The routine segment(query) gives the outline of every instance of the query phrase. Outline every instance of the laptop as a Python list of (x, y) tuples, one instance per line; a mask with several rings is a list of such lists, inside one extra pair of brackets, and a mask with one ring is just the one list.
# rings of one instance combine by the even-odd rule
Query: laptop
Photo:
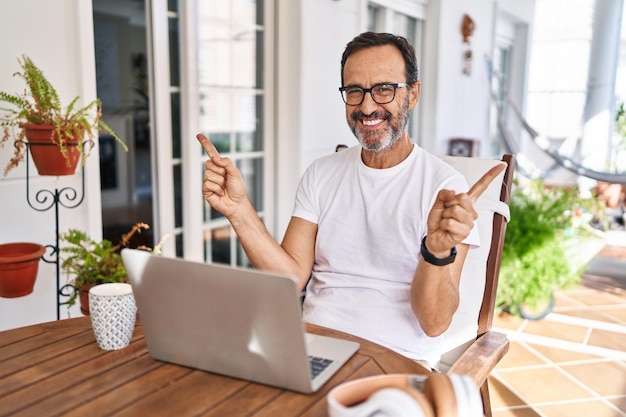
[(228, 376), (304, 393), (316, 392), (358, 349), (360, 344), (350, 341), (305, 333), (301, 315), (301, 303), (296, 281), (289, 277), (255, 270), (189, 261), (150, 254), (142, 250), (123, 249), (121, 254), (135, 298), (149, 353), (155, 359)]

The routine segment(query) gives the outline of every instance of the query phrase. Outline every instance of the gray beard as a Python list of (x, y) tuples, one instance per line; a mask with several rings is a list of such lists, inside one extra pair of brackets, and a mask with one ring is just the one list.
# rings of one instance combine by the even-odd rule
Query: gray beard
[(409, 99), (408, 95), (402, 106), (402, 111), (396, 122), (392, 117), (390, 120), (390, 124), (379, 139), (373, 141), (367, 139), (376, 139), (376, 136), (382, 134), (379, 132), (363, 132), (357, 128), (357, 123), (355, 123), (351, 130), (364, 150), (377, 153), (392, 147), (398, 142), (408, 123), (409, 109)]

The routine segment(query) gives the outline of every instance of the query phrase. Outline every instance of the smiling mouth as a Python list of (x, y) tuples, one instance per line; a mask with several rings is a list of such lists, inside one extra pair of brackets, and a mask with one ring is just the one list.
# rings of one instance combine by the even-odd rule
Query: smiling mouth
[(381, 124), (386, 119), (362, 119), (362, 123), (366, 126), (375, 126)]
[(384, 122), (391, 119), (391, 115), (389, 112), (377, 111), (373, 112), (369, 114), (365, 114), (361, 111), (357, 111), (352, 114), (352, 119), (356, 122), (361, 122), (365, 128), (375, 128), (379, 126)]

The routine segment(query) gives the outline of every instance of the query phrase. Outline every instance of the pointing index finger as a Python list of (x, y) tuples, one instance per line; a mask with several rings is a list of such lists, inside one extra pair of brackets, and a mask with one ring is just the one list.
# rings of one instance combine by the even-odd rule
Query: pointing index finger
[(219, 152), (217, 150), (210, 140), (203, 134), (197, 134), (196, 137), (203, 147), (206, 152), (209, 156), (211, 158), (220, 158)]
[(485, 173), (470, 189), (467, 194), (474, 201), (476, 201), (488, 187), (491, 183), (498, 175), (501, 172), (506, 168), (506, 164), (498, 164)]

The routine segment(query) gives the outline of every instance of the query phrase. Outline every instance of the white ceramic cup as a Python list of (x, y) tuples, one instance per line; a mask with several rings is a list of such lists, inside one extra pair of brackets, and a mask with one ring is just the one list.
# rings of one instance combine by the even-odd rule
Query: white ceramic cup
[(89, 292), (90, 314), (93, 330), (99, 347), (104, 350), (114, 350), (123, 348), (129, 345), (134, 329), (137, 309), (132, 291), (131, 285), (126, 283), (109, 283), (93, 286)]

